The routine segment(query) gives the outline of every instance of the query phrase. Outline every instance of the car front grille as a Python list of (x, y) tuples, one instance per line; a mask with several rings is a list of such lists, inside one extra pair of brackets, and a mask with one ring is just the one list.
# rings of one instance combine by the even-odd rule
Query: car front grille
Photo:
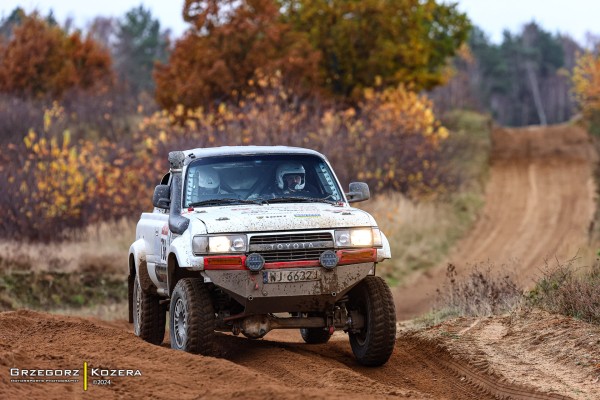
[(267, 235), (253, 236), (250, 240), (250, 245), (261, 244), (286, 243), (295, 242), (309, 242), (328, 241), (332, 241), (332, 236), (330, 232), (316, 232), (314, 233), (283, 234), (273, 235)]
[(255, 252), (261, 254), (266, 262), (279, 262), (294, 261), (317, 260), (324, 251), (328, 249), (333, 249), (334, 245), (333, 239), (330, 232), (312, 232), (310, 233), (296, 233), (272, 235), (263, 235), (251, 237), (249, 245), (250, 253)]

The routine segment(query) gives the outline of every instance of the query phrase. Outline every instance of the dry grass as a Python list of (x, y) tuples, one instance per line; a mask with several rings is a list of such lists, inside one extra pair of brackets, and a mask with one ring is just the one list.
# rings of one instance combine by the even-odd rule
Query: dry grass
[(589, 323), (600, 324), (600, 260), (596, 260), (592, 265), (585, 266), (581, 257), (577, 256), (564, 262), (556, 258), (552, 266), (547, 260), (540, 276), (530, 290), (524, 290), (515, 282), (513, 271), (518, 270), (518, 265), (504, 266), (494, 272), (493, 265), (476, 265), (467, 276), (459, 276), (453, 265), (448, 265), (446, 284), (438, 290), (435, 305), (432, 311), (414, 320), (416, 327), (430, 326), (440, 323), (448, 319), (463, 316), (483, 317), (536, 309), (540, 309), (553, 313), (569, 316)]
[(39, 272), (43, 271), (71, 273), (76, 272), (87, 272), (101, 270), (106, 273), (127, 274), (127, 254), (130, 246), (135, 236), (135, 222), (128, 220), (121, 220), (117, 222), (108, 222), (86, 228), (82, 233), (63, 242), (47, 244), (16, 241), (0, 241), (0, 273), (20, 272), (22, 271)]
[(547, 262), (542, 276), (527, 296), (527, 301), (530, 306), (541, 308), (548, 311), (574, 317), (590, 323), (600, 324), (600, 264), (598, 260), (590, 266), (577, 267), (578, 256), (565, 262), (555, 259), (555, 265), (551, 266)]
[(523, 303), (524, 295), (524, 289), (517, 283), (513, 272), (518, 269), (518, 265), (504, 265), (500, 268), (496, 268), (491, 264), (482, 263), (471, 267), (470, 272), (463, 276), (458, 274), (454, 265), (448, 263), (446, 275), (446, 281), (443, 287), (438, 289), (433, 309), (415, 320), (416, 327), (430, 326), (438, 324), (448, 319), (462, 316), (481, 317), (510, 313), (518, 310)]
[(458, 277), (455, 265), (449, 264), (447, 268), (447, 282), (442, 290), (438, 290), (437, 305), (436, 309), (442, 309), (446, 308), (452, 310), (459, 315), (479, 317), (500, 314), (514, 310), (521, 302), (523, 290), (515, 281), (510, 273), (505, 272), (510, 268), (502, 267), (496, 273), (493, 265), (476, 265), (466, 277)]
[(88, 228), (79, 235), (63, 242), (51, 244), (29, 243), (6, 241), (0, 242), (0, 310), (8, 310), (26, 308), (64, 313), (68, 310), (79, 315), (95, 316), (106, 319), (118, 309), (119, 315), (123, 315), (121, 303), (126, 299), (127, 256), (129, 247), (135, 235), (135, 224), (131, 221), (122, 220), (118, 222), (104, 223)]
[(125, 298), (125, 301), (116, 303), (106, 304), (100, 304), (89, 307), (79, 308), (60, 308), (50, 311), (54, 314), (66, 315), (82, 317), (93, 317), (107, 321), (120, 320), (126, 320), (128, 317), (128, 305)]
[(423, 201), (416, 204), (400, 194), (391, 194), (378, 197), (364, 204), (361, 208), (371, 213), (390, 242), (392, 253), (392, 259), (378, 265), (378, 274), (386, 278), (390, 284), (395, 285), (403, 281), (406, 276), (416, 271), (422, 271), (439, 264), (458, 239), (464, 235), (474, 221), (477, 212), (483, 204), (482, 197), (474, 192), (457, 194), (452, 197), (450, 201)]

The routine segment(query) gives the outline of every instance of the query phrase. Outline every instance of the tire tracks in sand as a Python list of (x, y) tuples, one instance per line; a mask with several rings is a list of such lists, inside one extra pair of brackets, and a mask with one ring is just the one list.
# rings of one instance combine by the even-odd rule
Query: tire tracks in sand
[[(400, 398), (423, 399), (457, 399), (529, 398), (541, 400), (562, 398), (517, 385), (505, 383), (475, 365), (453, 359), (448, 352), (435, 344), (405, 336), (400, 336), (389, 363), (379, 368), (361, 367), (354, 361), (346, 335), (337, 332), (329, 343), (322, 345), (303, 344), (298, 331), (276, 331), (269, 334), (268, 339), (255, 341), (229, 335), (218, 335), (224, 358), (205, 357), (172, 350), (165, 344), (157, 346), (146, 343), (134, 335), (126, 321), (111, 323), (82, 318), (52, 315), (25, 310), (0, 313), (0, 396), (8, 399), (89, 398), (166, 399), (175, 396), (179, 399), (215, 399), (232, 398), (255, 399), (393, 399)], [(83, 392), (82, 382), (69, 384), (43, 383), (11, 383), (7, 372), (11, 368), (34, 369), (81, 369), (85, 360), (92, 367), (104, 369), (140, 369), (141, 376), (111, 378), (111, 386), (90, 385), (88, 392)]]
[(509, 271), (519, 283), (528, 287), (538, 275), (546, 260), (566, 260), (576, 255), (579, 248), (587, 242), (591, 223), (595, 209), (595, 186), (593, 178), (593, 170), (597, 157), (588, 134), (581, 128), (569, 125), (557, 125), (546, 127), (506, 128), (495, 129), (492, 134), (492, 153), (490, 177), (485, 194), (485, 205), (472, 230), (460, 242), (444, 263), (411, 279), (394, 293), (398, 318), (405, 319), (419, 315), (429, 310), (433, 304), (436, 289), (441, 288), (446, 279), (446, 270), (449, 263), (453, 264), (460, 275), (468, 272), (473, 266), (482, 264), (493, 271)]

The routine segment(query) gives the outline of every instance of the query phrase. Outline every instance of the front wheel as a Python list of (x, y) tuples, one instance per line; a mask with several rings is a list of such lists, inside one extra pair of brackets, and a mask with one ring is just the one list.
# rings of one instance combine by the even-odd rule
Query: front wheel
[(209, 291), (201, 279), (193, 278), (186, 278), (178, 281), (172, 294), (170, 306), (170, 342), (173, 349), (182, 350), (187, 352), (205, 355), (213, 355), (214, 351), (215, 332), (215, 315)]
[(351, 291), (349, 295), (348, 310), (359, 312), (364, 318), (364, 326), (357, 332), (349, 332), (350, 343), (354, 354), (359, 363), (366, 366), (379, 366), (385, 364), (392, 354), (395, 343), (396, 323), (394, 302), (391, 291), (385, 282), (380, 277), (368, 276), (355, 287)]
[(134, 303), (133, 316), (134, 333), (145, 341), (159, 346), (163, 341), (165, 333), (166, 317), (166, 308), (160, 302), (160, 298), (158, 295), (147, 293), (142, 290), (138, 275), (136, 275), (133, 290), (133, 299)]

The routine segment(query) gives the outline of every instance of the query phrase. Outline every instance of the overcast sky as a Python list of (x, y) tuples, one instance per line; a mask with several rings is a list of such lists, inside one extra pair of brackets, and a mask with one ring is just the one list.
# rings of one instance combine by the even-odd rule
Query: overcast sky
[[(567, 33), (584, 46), (587, 32), (600, 34), (600, 1), (592, 0), (459, 0), (459, 9), (467, 14), (473, 22), (484, 30), (494, 42), (499, 43), (502, 39), (502, 32), (505, 28), (512, 32), (516, 32), (526, 23), (534, 20), (545, 29), (553, 33)], [(187, 28), (181, 17), (183, 0), (104, 0), (96, 2), (81, 0), (0, 0), (0, 17), (6, 17), (15, 7), (20, 6), (27, 10), (37, 9), (46, 15), (51, 8), (61, 24), (69, 17), (73, 19), (76, 27), (85, 28), (89, 20), (98, 15), (120, 17), (128, 10), (142, 3), (151, 10), (153, 15), (159, 19), (163, 27), (170, 28), (175, 36), (179, 36)]]
[(467, 14), (473, 22), (487, 32), (491, 39), (497, 43), (501, 42), (503, 30), (507, 29), (512, 32), (517, 32), (525, 24), (533, 20), (546, 30), (555, 33), (568, 34), (582, 45), (586, 45), (586, 33), (600, 34), (600, 1), (594, 0), (459, 0), (459, 9)]

